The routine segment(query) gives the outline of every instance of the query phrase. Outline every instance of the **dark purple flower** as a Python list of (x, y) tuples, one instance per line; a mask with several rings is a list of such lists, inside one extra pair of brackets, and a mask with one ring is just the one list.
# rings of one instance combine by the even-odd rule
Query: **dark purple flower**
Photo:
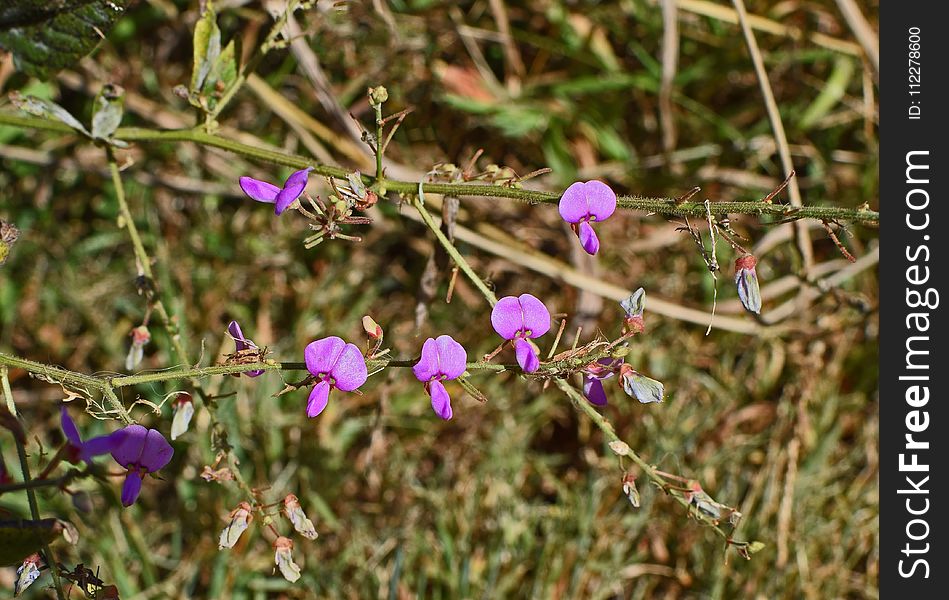
[(740, 300), (745, 309), (756, 314), (760, 314), (761, 306), (761, 297), (758, 279), (756, 273), (756, 258), (748, 253), (736, 259), (735, 268), (736, 271), (735, 280)]
[(562, 195), (559, 204), (559, 211), (563, 219), (570, 224), (579, 238), (583, 248), (588, 254), (595, 255), (599, 249), (599, 240), (590, 222), (604, 220), (611, 216), (615, 210), (617, 202), (616, 195), (609, 186), (600, 181), (593, 180), (586, 182), (576, 182), (569, 186)]
[(312, 168), (312, 166), (292, 173), (281, 188), (267, 182), (244, 176), (239, 179), (240, 186), (247, 196), (259, 202), (275, 204), (275, 214), (279, 215), (287, 209), (304, 191), (308, 181), (308, 175)]
[(622, 363), (622, 359), (602, 358), (588, 366), (582, 371), (583, 377), (583, 394), (590, 403), (599, 406), (603, 406), (607, 405), (607, 397), (602, 383), (602, 380), (611, 378)]
[(368, 375), (365, 360), (359, 349), (354, 344), (348, 343), (338, 337), (332, 336), (309, 343), (304, 352), (307, 369), (313, 376), (317, 383), (309, 396), (307, 404), (307, 415), (311, 418), (320, 414), (326, 407), (330, 391), (334, 387), (344, 391), (354, 391), (366, 381)]
[(80, 461), (91, 463), (93, 457), (110, 453), (118, 443), (116, 437), (117, 432), (107, 435), (96, 437), (83, 441), (75, 424), (68, 412), (67, 408), (64, 404), (61, 408), (61, 426), (68, 443), (66, 460), (74, 464)]
[(168, 464), (175, 452), (159, 431), (136, 424), (132, 424), (112, 434), (114, 446), (111, 451), (113, 458), (128, 471), (122, 490), (121, 501), (124, 506), (130, 506), (135, 502), (141, 490), (143, 479), (146, 474), (156, 472)]
[(539, 359), (536, 348), (529, 339), (543, 336), (550, 328), (550, 313), (544, 304), (537, 298), (529, 294), (523, 294), (518, 297), (508, 296), (499, 300), (492, 311), (491, 320), (494, 329), (502, 338), (513, 341), (518, 363), (525, 372), (531, 373), (539, 369)]
[(451, 419), (453, 414), (449, 394), (441, 381), (455, 379), (463, 374), (466, 368), (467, 354), (464, 348), (449, 335), (442, 335), (437, 338), (428, 338), (423, 345), (419, 362), (412, 368), (417, 379), (425, 384), (425, 389), (431, 398), (432, 408), (439, 417), (446, 420)]
[[(257, 345), (251, 340), (244, 337), (240, 326), (237, 321), (233, 320), (228, 324), (228, 332), (234, 341), (238, 353), (248, 350), (254, 350), (258, 349)], [(265, 372), (262, 370), (251, 370), (243, 373), (250, 377), (257, 377)]]

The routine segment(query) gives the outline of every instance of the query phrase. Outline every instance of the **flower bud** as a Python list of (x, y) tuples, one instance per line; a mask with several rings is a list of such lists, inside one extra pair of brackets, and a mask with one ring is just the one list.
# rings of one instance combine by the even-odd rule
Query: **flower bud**
[(300, 578), (301, 574), (300, 568), (293, 560), (292, 556), (293, 542), (288, 537), (280, 536), (275, 541), (273, 545), (275, 552), (275, 563), (284, 578), (291, 583), (295, 582)]
[(125, 363), (126, 369), (130, 371), (138, 367), (143, 358), (143, 348), (150, 340), (150, 333), (148, 329), (144, 324), (133, 329), (130, 333), (132, 341)]
[(641, 403), (647, 403), (662, 402), (664, 395), (664, 387), (662, 383), (658, 381), (642, 375), (637, 372), (628, 365), (624, 364), (620, 369), (620, 382), (626, 394), (636, 399)]
[(388, 93), (386, 88), (382, 86), (371, 88), (368, 89), (369, 104), (374, 107), (380, 105), (388, 100)]
[(635, 334), (645, 331), (643, 315), (646, 295), (644, 289), (640, 287), (630, 296), (620, 303), (625, 313), (624, 324), (624, 332)]
[(247, 502), (241, 502), (229, 515), (229, 522), (220, 535), (219, 544), (219, 549), (230, 548), (234, 546), (253, 519), (252, 506)]
[(172, 404), (174, 415), (170, 433), (171, 440), (174, 440), (187, 432), (195, 411), (191, 395), (187, 393), (179, 393)]
[(305, 514), (297, 497), (293, 494), (289, 494), (284, 500), (284, 513), (293, 525), (296, 531), (308, 539), (316, 539), (318, 535), (312, 522)]
[(362, 318), (362, 325), (369, 338), (373, 340), (381, 340), (384, 336), (383, 329), (371, 316), (367, 315)]
[(745, 254), (737, 259), (735, 263), (735, 280), (740, 300), (745, 309), (756, 314), (760, 314), (761, 306), (761, 298), (759, 284), (755, 269), (756, 265), (756, 258), (749, 254)]

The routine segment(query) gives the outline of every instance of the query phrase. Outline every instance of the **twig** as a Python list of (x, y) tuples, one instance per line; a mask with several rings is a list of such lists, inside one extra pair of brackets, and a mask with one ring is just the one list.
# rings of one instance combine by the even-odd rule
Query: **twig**
[[(190, 142), (218, 148), (250, 158), (298, 169), (312, 167), (315, 174), (344, 179), (350, 172), (343, 168), (317, 164), (307, 158), (241, 143), (227, 138), (193, 129), (161, 130), (142, 128), (118, 128), (115, 133), (115, 139), (133, 142)], [(778, 204), (769, 204), (756, 201), (713, 202), (714, 213), (766, 215), (794, 220), (805, 219), (823, 219), (865, 224), (875, 226), (879, 224), (879, 213), (863, 207), (851, 209), (847, 208), (820, 206), (791, 207)], [(424, 185), (427, 193), (467, 197), (506, 198), (528, 203), (558, 204), (561, 194), (526, 189), (503, 185), (487, 185), (479, 183), (433, 183)], [(703, 202), (677, 202), (675, 198), (628, 195), (618, 197), (618, 207), (671, 216), (706, 216)], [(33, 117), (15, 115), (0, 110), (0, 124), (63, 133), (73, 133), (72, 129), (60, 122)], [(388, 191), (405, 194), (417, 194), (418, 182), (385, 179), (384, 183)], [(373, 178), (364, 176), (364, 183), (373, 184)]]

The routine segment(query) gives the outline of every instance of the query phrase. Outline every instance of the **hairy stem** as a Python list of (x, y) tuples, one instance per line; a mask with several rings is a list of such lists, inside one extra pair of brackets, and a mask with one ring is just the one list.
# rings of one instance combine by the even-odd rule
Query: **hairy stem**
[[(118, 128), (114, 135), (115, 139), (133, 142), (190, 142), (218, 148), (250, 158), (298, 169), (313, 167), (314, 173), (331, 177), (344, 178), (350, 171), (337, 167), (316, 164), (304, 157), (252, 146), (195, 129), (163, 130), (140, 128)], [(875, 226), (879, 225), (879, 212), (864, 207), (846, 208), (827, 206), (810, 206), (796, 207), (753, 200), (747, 201), (712, 202), (713, 213), (767, 215), (783, 220), (812, 219), (849, 222)], [(529, 203), (556, 204), (559, 200), (559, 194), (501, 185), (490, 185), (478, 183), (432, 183), (425, 186), (427, 192), (442, 195), (503, 198)], [(685, 216), (704, 217), (706, 213), (704, 202), (678, 202), (675, 198), (628, 195), (618, 197), (618, 207), (669, 216)], [(34, 117), (20, 116), (0, 111), (0, 124), (65, 133), (77, 133), (61, 122)], [(376, 182), (374, 177), (363, 176), (366, 184), (381, 183), (389, 191), (406, 194), (417, 194), (418, 182), (387, 180)]]

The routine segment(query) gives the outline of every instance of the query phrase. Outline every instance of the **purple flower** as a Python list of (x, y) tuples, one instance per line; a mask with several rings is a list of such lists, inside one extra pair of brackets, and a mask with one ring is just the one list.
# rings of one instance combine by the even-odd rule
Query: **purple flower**
[(425, 389), (431, 398), (432, 407), (436, 414), (443, 419), (447, 420), (452, 418), (453, 414), (449, 394), (441, 381), (455, 379), (463, 374), (466, 368), (467, 354), (464, 348), (449, 335), (442, 335), (437, 338), (428, 338), (423, 345), (419, 362), (412, 368), (417, 379), (425, 384)]
[(61, 426), (68, 443), (66, 460), (74, 464), (80, 461), (91, 463), (93, 457), (110, 453), (118, 443), (116, 436), (117, 432), (83, 441), (80, 434), (65, 405), (61, 409)]
[[(228, 332), (234, 341), (237, 353), (248, 350), (254, 350), (258, 349), (257, 345), (251, 340), (244, 337), (240, 326), (237, 321), (233, 320), (228, 324)], [(265, 372), (262, 370), (251, 370), (243, 373), (250, 377), (257, 377)]]
[(499, 300), (492, 311), (491, 320), (494, 329), (502, 338), (513, 341), (518, 363), (525, 372), (532, 373), (540, 367), (536, 347), (528, 339), (543, 336), (550, 328), (550, 313), (544, 304), (535, 296), (528, 294), (523, 294), (518, 297), (508, 296)]
[(622, 363), (622, 359), (602, 358), (587, 366), (583, 371), (583, 394), (590, 403), (599, 406), (603, 406), (607, 405), (607, 399), (602, 380), (611, 378)]
[(275, 204), (275, 214), (279, 215), (287, 209), (304, 191), (308, 181), (308, 174), (313, 167), (307, 167), (290, 175), (281, 189), (267, 182), (244, 176), (239, 179), (240, 186), (247, 196), (259, 202)]
[(122, 490), (121, 501), (124, 506), (131, 506), (139, 496), (145, 474), (156, 472), (166, 466), (174, 454), (174, 450), (159, 431), (136, 424), (132, 424), (111, 434), (115, 445), (111, 451), (113, 458), (128, 471)]
[(756, 258), (748, 253), (736, 259), (735, 266), (736, 271), (735, 280), (740, 300), (745, 309), (754, 313), (759, 314), (761, 309), (761, 298), (758, 280), (755, 269), (756, 265)]
[(582, 248), (589, 254), (596, 255), (599, 249), (599, 241), (591, 224), (592, 221), (603, 221), (612, 215), (615, 210), (617, 202), (616, 195), (609, 186), (600, 181), (594, 180), (586, 182), (575, 182), (566, 189), (560, 200), (559, 211), (563, 219), (570, 224), (580, 240)]
[(330, 391), (334, 387), (344, 391), (353, 391), (360, 387), (367, 379), (367, 369), (364, 357), (355, 344), (347, 343), (339, 337), (332, 336), (309, 343), (304, 352), (307, 369), (318, 382), (308, 397), (307, 408), (307, 415), (311, 418), (320, 414), (326, 407)]

